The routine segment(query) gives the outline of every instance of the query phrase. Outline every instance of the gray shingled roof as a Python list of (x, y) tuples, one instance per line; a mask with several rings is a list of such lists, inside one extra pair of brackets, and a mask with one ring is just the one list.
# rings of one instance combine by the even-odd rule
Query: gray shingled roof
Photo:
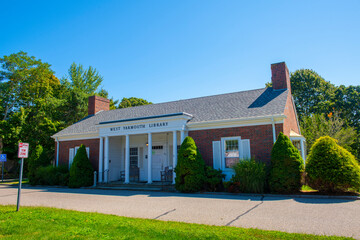
[(193, 118), (189, 121), (193, 123), (220, 120), (256, 117), (264, 116), (279, 115), (284, 113), (288, 90), (278, 90), (274, 91), (271, 87), (261, 89), (224, 94), (196, 98), (134, 107), (100, 112), (93, 116), (86, 118), (64, 129), (52, 137), (57, 137), (75, 134), (90, 133), (97, 133), (96, 125), (103, 122), (154, 116), (184, 112), (193, 115)]

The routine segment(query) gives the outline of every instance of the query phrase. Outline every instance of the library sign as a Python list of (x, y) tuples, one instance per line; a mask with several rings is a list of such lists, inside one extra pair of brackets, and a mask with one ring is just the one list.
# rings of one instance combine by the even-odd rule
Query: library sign
[(110, 128), (110, 132), (118, 132), (123, 131), (130, 132), (133, 130), (144, 130), (151, 129), (155, 128), (168, 127), (169, 123), (167, 122), (158, 122), (154, 123), (141, 124), (133, 125), (128, 125), (116, 127), (112, 127)]

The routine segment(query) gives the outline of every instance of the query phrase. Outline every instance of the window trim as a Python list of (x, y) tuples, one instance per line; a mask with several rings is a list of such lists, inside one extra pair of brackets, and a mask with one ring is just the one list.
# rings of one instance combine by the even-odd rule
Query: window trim
[[(139, 147), (131, 147), (129, 149), (129, 159), (130, 161), (129, 166), (131, 166), (131, 157), (132, 157), (136, 156), (137, 158), (137, 163), (136, 167), (139, 167), (139, 162), (140, 156)], [(137, 155), (131, 155), (131, 150), (132, 148), (135, 149), (137, 149)]]
[(232, 168), (227, 168), (226, 166), (225, 157), (226, 147), (225, 145), (226, 141), (231, 140), (236, 140), (238, 141), (239, 149), (239, 159), (242, 159), (243, 157), (243, 151), (242, 147), (241, 136), (235, 136), (233, 137), (225, 137), (221, 138), (221, 169), (224, 170), (232, 170)]

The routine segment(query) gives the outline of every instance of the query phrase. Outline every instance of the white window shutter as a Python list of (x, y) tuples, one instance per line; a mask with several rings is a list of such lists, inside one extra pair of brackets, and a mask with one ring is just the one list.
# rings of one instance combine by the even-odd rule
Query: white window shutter
[(213, 141), (213, 168), (216, 169), (221, 169), (221, 145), (220, 141)]
[(79, 148), (80, 147), (75, 147), (74, 157), (76, 155)]
[(250, 145), (250, 140), (248, 139), (244, 139), (242, 140), (241, 141), (243, 154), (241, 155), (243, 155), (243, 159), (249, 159), (251, 158)]
[(69, 168), (70, 168), (73, 162), (74, 154), (74, 148), (70, 148), (69, 151)]
[(86, 151), (88, 159), (90, 156), (89, 147), (86, 147)]

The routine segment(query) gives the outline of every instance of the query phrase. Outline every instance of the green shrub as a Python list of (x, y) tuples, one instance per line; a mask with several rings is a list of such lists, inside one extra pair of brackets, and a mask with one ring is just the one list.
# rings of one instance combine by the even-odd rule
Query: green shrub
[(43, 167), (39, 167), (36, 174), (39, 186), (40, 185), (56, 185), (56, 168), (50, 165), (49, 166)]
[(174, 170), (176, 174), (175, 183), (175, 187), (178, 191), (185, 192), (196, 192), (202, 190), (206, 179), (205, 172), (205, 163), (194, 141), (191, 137), (186, 137), (180, 147), (178, 154), (178, 160), (177, 165)]
[(225, 179), (225, 174), (223, 174), (221, 170), (216, 170), (209, 166), (206, 166), (205, 169), (205, 173), (206, 177), (205, 182), (205, 190), (208, 191), (214, 192), (223, 189), (223, 187), (222, 180)]
[(269, 181), (269, 187), (271, 192), (284, 193), (291, 193), (298, 192), (301, 187), (301, 175), (304, 169), (303, 161), (298, 150), (293, 145), (288, 137), (281, 132), (278, 137), (272, 149), (271, 156), (271, 161)]
[(259, 162), (252, 159), (243, 160), (233, 166), (234, 171), (235, 169), (235, 174), (230, 181), (230, 182), (234, 183), (228, 187), (231, 187), (230, 191), (234, 192), (255, 193), (264, 193), (265, 189), (266, 181), (266, 171), (265, 167), (266, 167), (265, 163)]
[(55, 167), (50, 165), (45, 167), (44, 166), (40, 166), (37, 170), (34, 176), (32, 185), (56, 185), (67, 186), (69, 176), (69, 172), (67, 166), (63, 166)]
[(93, 173), (94, 171), (92, 166), (87, 156), (86, 149), (84, 145), (81, 145), (76, 154), (70, 169), (69, 183), (69, 187), (74, 188), (89, 186), (93, 185)]
[(70, 177), (68, 166), (66, 165), (61, 165), (57, 167), (56, 178), (56, 185), (65, 186), (67, 186), (69, 181), (69, 175)]
[(39, 184), (39, 180), (37, 175), (37, 171), (39, 167), (44, 167), (50, 164), (51, 161), (48, 152), (44, 150), (42, 146), (38, 144), (28, 160), (28, 174), (27, 174), (29, 181), (30, 184), (33, 185)]
[(347, 191), (349, 188), (360, 189), (360, 167), (355, 158), (351, 153), (336, 143), (336, 140), (327, 136), (317, 139), (311, 149), (307, 161), (306, 169), (309, 186), (322, 192), (326, 192)]

